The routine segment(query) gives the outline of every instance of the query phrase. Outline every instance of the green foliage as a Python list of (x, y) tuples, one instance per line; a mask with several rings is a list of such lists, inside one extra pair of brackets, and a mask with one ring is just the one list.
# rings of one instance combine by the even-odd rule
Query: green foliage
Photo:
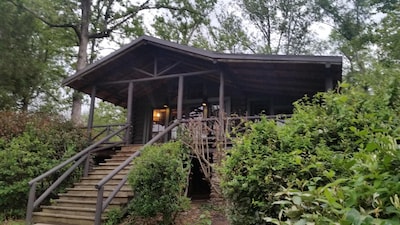
[(161, 145), (150, 146), (145, 149), (140, 157), (134, 160), (134, 165), (129, 175), (128, 180), (135, 194), (130, 204), (130, 209), (133, 215), (139, 217), (148, 218), (162, 216), (162, 224), (172, 224), (172, 223), (177, 212), (187, 207), (188, 199), (183, 195), (187, 182), (187, 176), (190, 165), (188, 150), (184, 148), (180, 142), (172, 142)]
[(123, 213), (121, 209), (119, 208), (112, 208), (111, 210), (107, 212), (107, 219), (105, 223), (105, 225), (116, 225), (120, 224), (121, 221), (123, 217)]
[(8, 1), (0, 1), (0, 12), (3, 16), (0, 19), (1, 26), (0, 31), (0, 75), (2, 78), (0, 81), (0, 110), (9, 109), (21, 109), (25, 111), (30, 107), (40, 108), (41, 105), (45, 105), (57, 99), (59, 84), (65, 72), (61, 64), (60, 66), (61, 59), (58, 54), (61, 48), (62, 34), (56, 30), (52, 31), (48, 29), (40, 22), (34, 19), (33, 15), (12, 4)]
[[(23, 118), (20, 122), (15, 130), (9, 129), (6, 131), (11, 132), (0, 136), (0, 175), (0, 215), (6, 218), (11, 217), (20, 217), (24, 214), (27, 203), (28, 183), (30, 180), (50, 169), (70, 157), (86, 145), (86, 140), (85, 136), (81, 131), (74, 128), (71, 124), (53, 116), (43, 115), (38, 114), (32, 115), (24, 115), (16, 113), (13, 118), (11, 112), (1, 112), (0, 115), (6, 115), (10, 124), (4, 124), (8, 121), (1, 120), (1, 127), (12, 128), (17, 124), (13, 123), (19, 118)], [(65, 171), (57, 171), (56, 173), (39, 183), (36, 192), (41, 193)], [(78, 173), (72, 174), (69, 183), (72, 183), (74, 178), (79, 175)], [(68, 182), (60, 187), (61, 190), (67, 186)]]
[[(248, 131), (237, 142), (224, 163), (222, 168), (223, 178), (222, 187), (225, 195), (231, 204), (230, 211), (232, 224), (265, 224), (269, 223), (280, 224), (399, 224), (400, 212), (398, 197), (400, 190), (400, 153), (396, 142), (400, 134), (399, 105), (400, 101), (398, 97), (400, 74), (397, 70), (376, 70), (363, 79), (356, 77), (360, 85), (351, 87), (347, 84), (341, 84), (340, 93), (333, 92), (317, 94), (313, 99), (305, 98), (295, 104), (295, 110), (293, 115), (284, 126), (277, 126), (274, 122), (264, 119), (257, 123), (248, 124)], [(369, 79), (375, 75), (381, 79)]]
[(303, 54), (308, 53), (307, 48), (314, 41), (315, 41), (313, 33), (310, 28), (312, 24), (320, 20), (319, 10), (313, 1), (300, 0), (286, 1), (263, 1), (241, 0), (239, 4), (247, 18), (254, 24), (256, 29), (262, 37), (263, 42), (264, 44), (259, 51), (268, 54), (277, 54), (281, 53), (286, 54)]

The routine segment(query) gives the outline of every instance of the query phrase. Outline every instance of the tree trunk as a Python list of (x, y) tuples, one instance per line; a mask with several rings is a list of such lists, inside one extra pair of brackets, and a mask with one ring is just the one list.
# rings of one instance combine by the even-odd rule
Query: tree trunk
[[(80, 26), (79, 41), (79, 46), (77, 64), (76, 70), (79, 71), (87, 66), (87, 49), (89, 41), (89, 26), (90, 18), (91, 0), (81, 0), (81, 13), (82, 13)], [(79, 91), (74, 91), (73, 96), (72, 110), (71, 115), (71, 119), (74, 124), (81, 124), (81, 111), (83, 95)]]

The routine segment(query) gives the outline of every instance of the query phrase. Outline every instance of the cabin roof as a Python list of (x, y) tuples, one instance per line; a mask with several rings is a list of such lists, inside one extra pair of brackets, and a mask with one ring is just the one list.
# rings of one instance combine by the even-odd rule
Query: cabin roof
[[(63, 84), (85, 93), (90, 94), (93, 86), (96, 85), (97, 89), (96, 96), (102, 99), (124, 107), (127, 89), (106, 83), (148, 78), (152, 74), (157, 77), (156, 71), (167, 71), (166, 77), (171, 74), (192, 73), (199, 71), (210, 71), (210, 74), (218, 75), (218, 71), (222, 71), (226, 74), (228, 82), (237, 84), (243, 91), (258, 92), (268, 94), (283, 94), (287, 93), (300, 94), (314, 93), (325, 89), (326, 76), (330, 76), (333, 82), (336, 83), (341, 80), (342, 70), (342, 57), (338, 56), (285, 55), (243, 54), (236, 54), (220, 53), (196, 48), (171, 42), (148, 36), (141, 36), (136, 40), (72, 75), (64, 80)], [(153, 81), (150, 86), (157, 89), (156, 83), (163, 85), (161, 81)], [(146, 93), (145, 89), (150, 89), (143, 86), (137, 94)], [(211, 76), (205, 74), (201, 76)]]

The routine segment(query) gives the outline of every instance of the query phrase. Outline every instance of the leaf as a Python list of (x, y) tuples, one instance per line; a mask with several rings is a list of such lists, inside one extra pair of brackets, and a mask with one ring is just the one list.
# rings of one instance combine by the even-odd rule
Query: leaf
[(297, 205), (301, 205), (302, 201), (302, 198), (298, 196), (293, 196), (292, 199), (293, 203)]
[(352, 208), (352, 209), (348, 211), (345, 215), (345, 217), (346, 221), (350, 222), (353, 225), (361, 225), (361, 215), (356, 209)]
[(308, 222), (304, 219), (302, 219), (293, 224), (296, 225), (306, 225), (307, 223)]
[(379, 147), (379, 145), (377, 143), (373, 142), (369, 142), (365, 148), (365, 149), (367, 152), (371, 152), (378, 149)]

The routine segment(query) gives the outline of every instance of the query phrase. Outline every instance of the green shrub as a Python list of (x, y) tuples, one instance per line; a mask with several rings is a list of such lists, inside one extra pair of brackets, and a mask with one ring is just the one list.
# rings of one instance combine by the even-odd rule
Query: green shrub
[[(27, 203), (29, 189), (28, 184), (30, 180), (43, 173), (70, 157), (86, 145), (86, 140), (85, 136), (81, 131), (74, 128), (71, 124), (60, 119), (43, 115), (32, 115), (27, 116), (24, 126), (15, 130), (13, 134), (0, 137), (0, 178), (0, 215), (5, 218), (23, 217)], [(61, 170), (43, 180), (37, 187), (37, 193), (40, 194), (56, 180), (65, 170)], [(62, 185), (60, 189), (73, 182), (71, 181)], [(11, 125), (2, 124), (1, 127), (11, 127)], [(76, 173), (71, 175), (71, 179), (79, 175)], [(17, 114), (15, 118), (21, 118), (21, 115)], [(10, 121), (13, 125), (16, 121)], [(7, 122), (2, 119), (2, 123)]]
[(172, 142), (161, 145), (150, 146), (144, 149), (140, 157), (134, 159), (134, 165), (129, 175), (128, 180), (134, 192), (134, 197), (130, 204), (130, 210), (133, 215), (144, 218), (148, 218), (162, 216), (162, 224), (172, 224), (177, 212), (183, 209), (187, 206), (188, 200), (183, 194), (187, 183), (187, 177), (190, 164), (188, 150), (179, 142)]
[(363, 83), (361, 87), (342, 84), (340, 93), (331, 92), (318, 94), (311, 100), (306, 98), (296, 103), (293, 117), (283, 126), (277, 126), (274, 122), (264, 119), (257, 123), (249, 124), (248, 132), (239, 138), (223, 164), (222, 173), (222, 188), (225, 196), (230, 203), (230, 218), (233, 224), (253, 225), (260, 224), (400, 224), (400, 204), (398, 198), (400, 191), (400, 151), (396, 142), (399, 137), (400, 113), (399, 86), (399, 73), (394, 73), (377, 83)]

